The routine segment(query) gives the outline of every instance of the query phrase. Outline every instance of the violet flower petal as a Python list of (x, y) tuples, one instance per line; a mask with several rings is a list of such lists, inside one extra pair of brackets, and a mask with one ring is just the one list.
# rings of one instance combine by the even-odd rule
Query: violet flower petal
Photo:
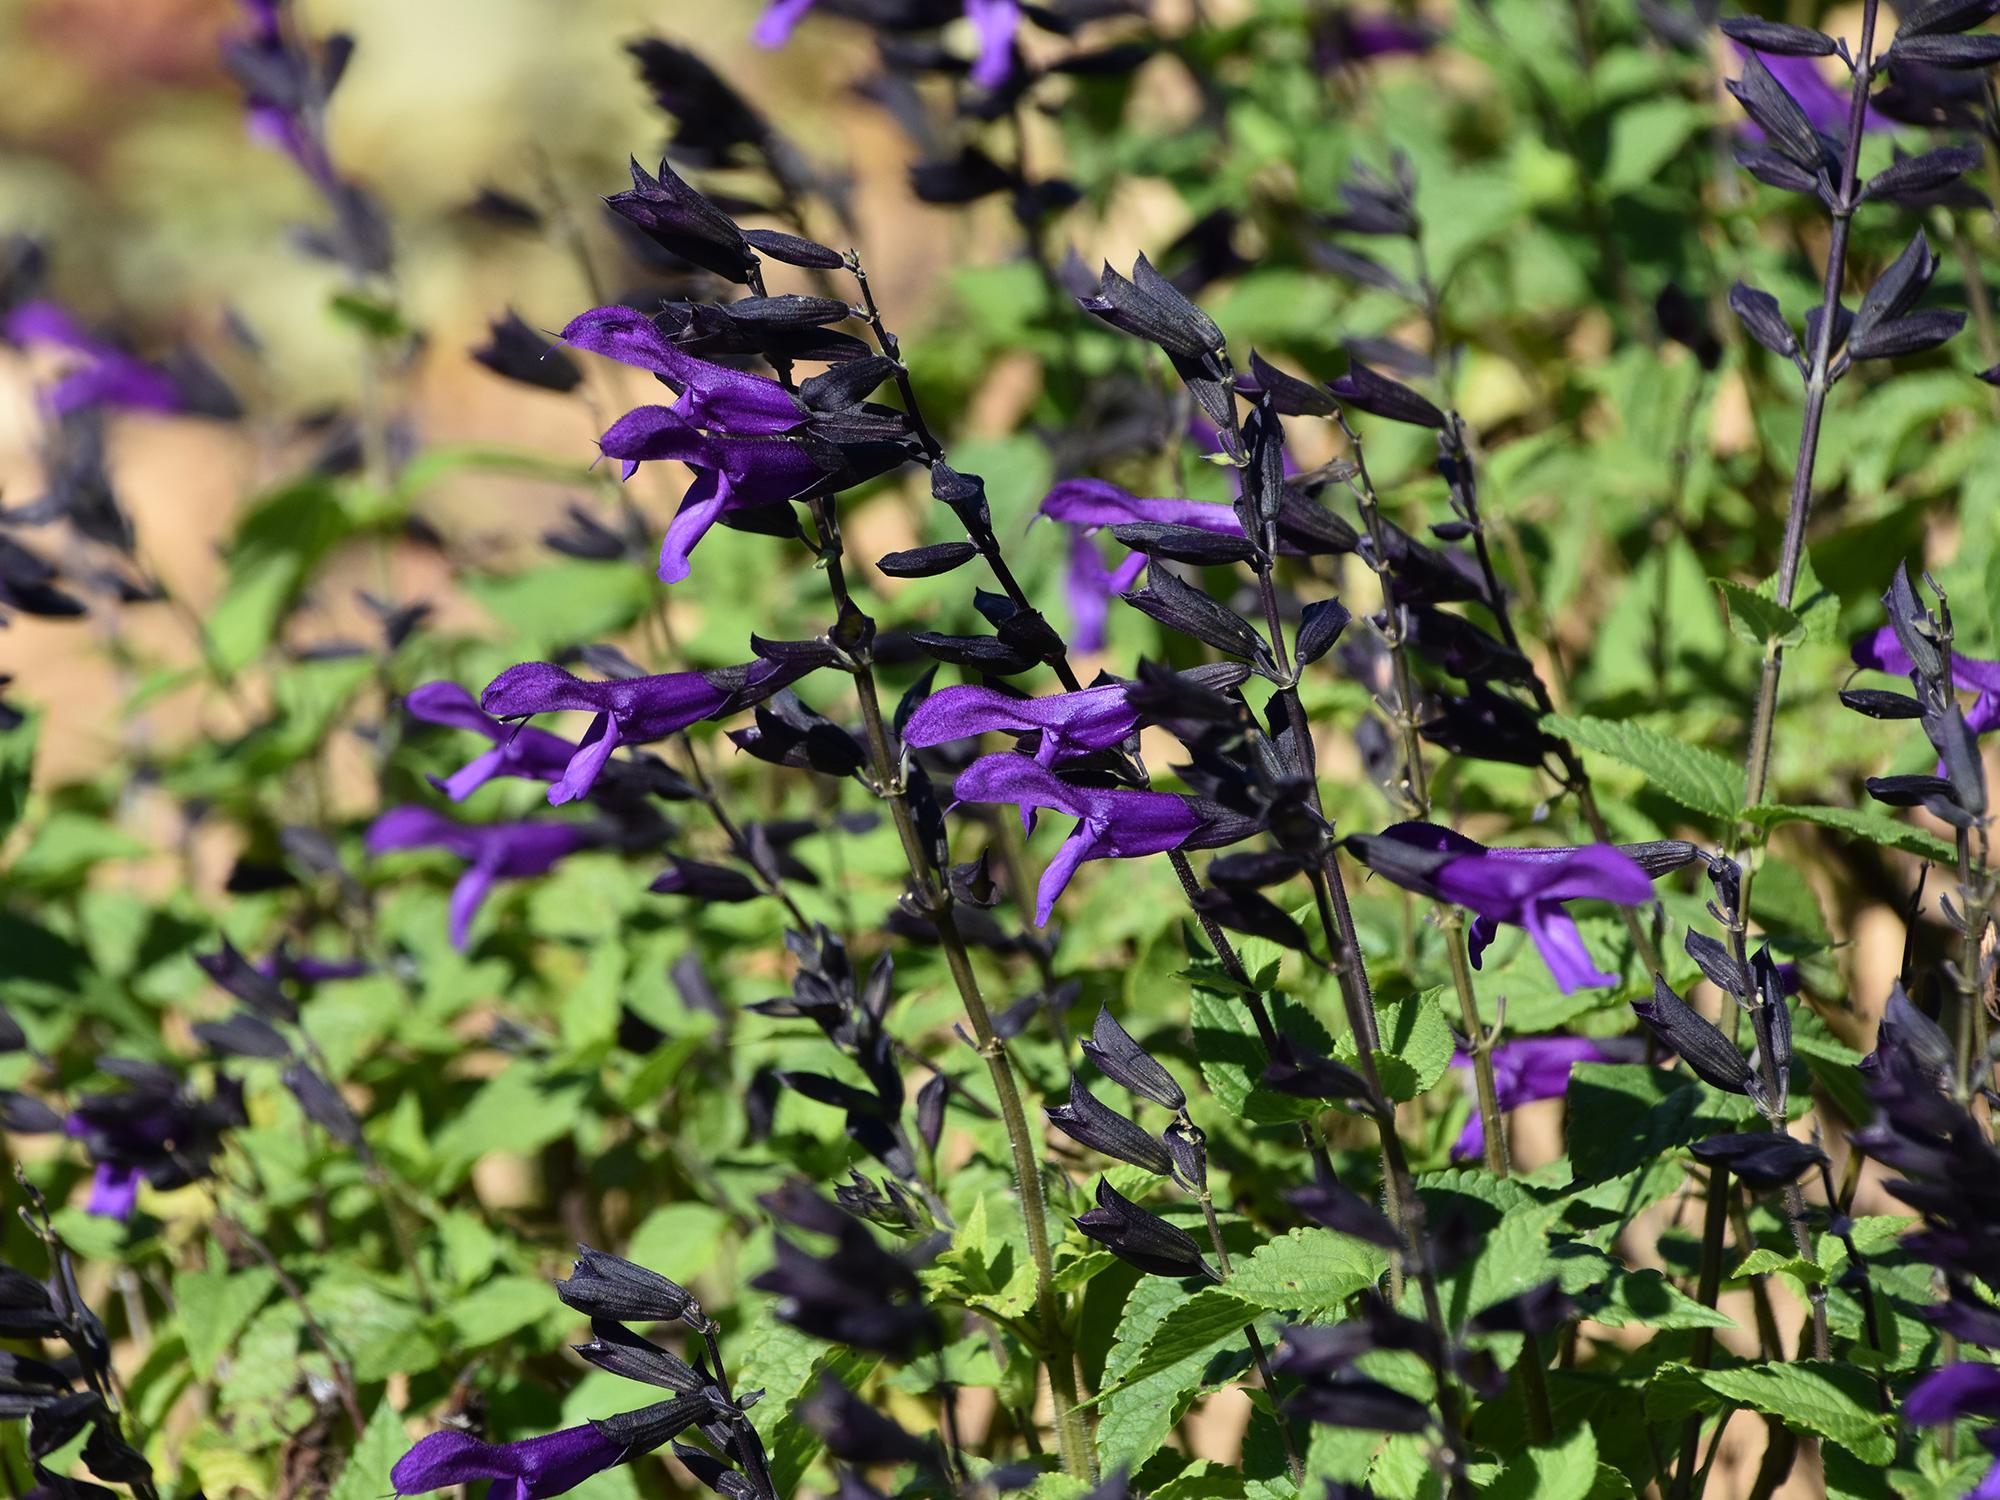
[(540, 1500), (565, 1493), (596, 1474), (617, 1465), (627, 1456), (625, 1447), (587, 1424), (504, 1444), (487, 1444), (463, 1432), (449, 1429), (430, 1434), (413, 1447), (392, 1469), (391, 1477), (397, 1496), (415, 1495), (483, 1479), (498, 1481), (488, 1500)]

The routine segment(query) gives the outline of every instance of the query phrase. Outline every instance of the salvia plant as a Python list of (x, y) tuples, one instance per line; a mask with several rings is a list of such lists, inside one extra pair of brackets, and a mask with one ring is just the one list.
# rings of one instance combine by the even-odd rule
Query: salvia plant
[[(1929, 0), (1725, 15), (1709, 0), (1349, 4), (798, 0), (680, 15), (594, 64), (657, 111), (646, 137), (539, 145), (533, 121), (447, 226), (401, 210), (334, 130), (357, 42), (293, 0), (242, 0), (217, 75), (306, 221), (247, 255), (311, 261), (346, 394), (307, 410), (247, 316), (124, 319), (87, 235), (13, 235), (0, 262), (0, 318), (26, 451), (0, 507), (0, 622), (26, 651), (0, 678), (0, 1115), (14, 1211), (0, 1235), (0, 1479), (36, 1500), (385, 1496), (1242, 1498), (2000, 1496), (2000, 987), (1988, 739), (2000, 726), (2000, 352), (1987, 269), (2000, 234), (2000, 0)], [(127, 439), (168, 422), (255, 453), (259, 482), (222, 531), (220, 588), (180, 581), (128, 497), (154, 479)], [(515, 246), (471, 348), (424, 291), (453, 235), (464, 263)], [(459, 388), (570, 441), (435, 442)], [(124, 698), (85, 764), (64, 678), (101, 655)]]

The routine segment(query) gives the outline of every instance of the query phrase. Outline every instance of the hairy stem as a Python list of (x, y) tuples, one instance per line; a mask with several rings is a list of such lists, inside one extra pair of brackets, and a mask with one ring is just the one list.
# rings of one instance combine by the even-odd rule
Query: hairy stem
[(1500, 1177), (1509, 1176), (1511, 1159), (1505, 1119), (1500, 1106), (1492, 1058), (1493, 1034), (1480, 1019), (1466, 945), (1462, 912), (1456, 907), (1445, 907), (1442, 922), (1461, 1019), (1471, 1056), (1483, 1136), (1483, 1158), (1488, 1170)]
[[(1304, 1484), (1304, 1466), (1296, 1450), (1289, 1423), (1277, 1406), (1276, 1384), (1266, 1348), (1254, 1325), (1245, 1324), (1243, 1332), (1264, 1389), (1271, 1400), (1282, 1446), (1295, 1487)], [(1205, 1183), (1197, 1195), (1217, 1259), (1222, 1282), (1225, 1286), (1233, 1269), (1210, 1193)]]
[[(931, 858), (923, 846), (890, 742), (872, 666), (864, 657), (854, 662), (853, 675), (876, 787), (887, 802), (905, 854), (914, 895), (932, 923), (999, 1102), (1010, 1145), (1017, 1192), (1036, 1276), (1038, 1314), (1064, 1467), (1074, 1478), (1091, 1479), (1095, 1468), (1087, 1426), (1080, 1410), (1074, 1359), (1053, 1278), (1053, 1264), (1041, 1178), (1039, 1143), (1031, 1132), (1016, 1077), (1002, 1040), (996, 1033), (955, 917), (949, 886), (935, 880)], [(856, 610), (844, 578), (839, 528), (827, 501), (815, 498), (809, 505), (819, 533), (824, 564), (838, 614), (845, 616)]]

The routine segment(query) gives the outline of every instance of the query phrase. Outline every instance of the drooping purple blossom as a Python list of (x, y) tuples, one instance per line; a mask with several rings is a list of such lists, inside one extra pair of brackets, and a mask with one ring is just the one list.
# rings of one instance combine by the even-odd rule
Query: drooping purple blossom
[[(589, 683), (550, 663), (524, 663), (506, 670), (484, 689), (479, 707), (500, 719), (518, 719), (545, 712), (582, 711), (596, 715), (577, 746), (573, 747), (549, 792), (550, 804), (559, 805), (589, 793), (613, 752), (620, 744), (643, 744), (663, 739), (729, 706), (732, 690), (699, 670)], [(753, 671), (770, 665), (760, 662)]]
[(454, 890), (450, 905), (450, 936), (453, 946), (464, 949), (473, 918), (498, 879), (525, 878), (547, 873), (557, 862), (594, 842), (595, 834), (582, 824), (516, 822), (479, 825), (457, 823), (430, 809), (406, 805), (382, 814), (369, 829), (366, 842), (371, 857), (398, 850), (432, 847), (444, 848), (468, 863)]
[(1024, 810), (1045, 809), (1066, 813), (1079, 819), (1078, 826), (1045, 870), (1037, 890), (1036, 925), (1047, 926), (1054, 904), (1082, 862), (1093, 859), (1136, 857), (1175, 849), (1193, 834), (1201, 821), (1182, 797), (1154, 791), (1074, 787), (1024, 755), (1002, 753), (981, 757), (959, 775), (953, 791), (960, 801), (1016, 804)]
[[(1490, 1053), (1499, 1108), (1506, 1113), (1527, 1104), (1564, 1096), (1572, 1067), (1577, 1063), (1617, 1061), (1632, 1049), (1623, 1042), (1561, 1036), (1525, 1037), (1499, 1044)], [(1475, 1109), (1451, 1149), (1453, 1160), (1477, 1159), (1482, 1153), (1484, 1140), (1483, 1117)], [(1454, 1052), (1453, 1067), (1471, 1068), (1472, 1058), (1461, 1050)]]
[[(1974, 703), (1965, 715), (1966, 728), (1976, 737), (2000, 728), (2000, 660), (1972, 658), (1955, 651), (1951, 653), (1951, 677), (1956, 688), (1977, 693)], [(1855, 642), (1850, 653), (1857, 666), (1908, 678), (1915, 670), (1914, 663), (1897, 638), (1894, 628), (1886, 625)]]
[(117, 1061), (109, 1065), (128, 1083), (124, 1090), (83, 1096), (62, 1122), (63, 1133), (82, 1142), (95, 1163), (87, 1213), (126, 1220), (134, 1210), (141, 1180), (163, 1190), (183, 1186), (207, 1175), (225, 1130), (246, 1122), (241, 1083), (220, 1078), (211, 1097), (198, 1097), (168, 1070), (152, 1065)]
[(180, 386), (169, 373), (136, 357), (111, 342), (88, 333), (68, 310), (49, 300), (33, 300), (9, 310), (0, 331), (10, 343), (56, 349), (76, 357), (70, 367), (40, 393), (51, 414), (59, 418), (90, 408), (112, 408), (168, 413), (182, 410), (185, 404)]
[(1501, 923), (1525, 927), (1560, 988), (1567, 993), (1583, 985), (1615, 985), (1618, 977), (1598, 970), (1562, 902), (1593, 898), (1631, 906), (1652, 900), (1651, 878), (1636, 860), (1615, 846), (1490, 849), (1447, 828), (1419, 822), (1404, 822), (1373, 836), (1350, 836), (1346, 842), (1363, 863), (1400, 886), (1464, 908), (1476, 916), (1468, 934), (1468, 948), (1475, 969)]
[(593, 1476), (630, 1458), (628, 1446), (604, 1435), (593, 1424), (587, 1423), (543, 1435), (501, 1444), (483, 1442), (462, 1431), (447, 1429), (425, 1436), (390, 1471), (395, 1495), (409, 1496), (482, 1480), (496, 1481), (487, 1500), (541, 1500), (566, 1493)]
[(404, 700), (409, 715), (423, 722), (482, 734), (494, 745), (447, 778), (430, 778), (435, 786), (455, 802), (465, 800), (474, 790), (497, 777), (509, 776), (546, 782), (561, 781), (578, 751), (578, 746), (554, 734), (527, 725), (509, 725), (483, 711), (465, 688), (451, 681), (434, 681), (415, 688)]
[(1116, 747), (1136, 730), (1140, 715), (1127, 699), (1125, 683), (1036, 698), (1016, 697), (988, 687), (969, 685), (950, 686), (931, 695), (912, 714), (902, 734), (906, 743), (923, 748), (992, 731), (1023, 735), (1037, 732), (1041, 739), (1032, 759), (1045, 768), (1062, 760)]
[[(1013, 73), (1013, 45), (1021, 18), (1018, 0), (963, 0), (964, 14), (973, 27), (977, 40), (977, 52), (970, 70), (971, 81), (980, 89), (995, 90), (1008, 82)], [(772, 49), (783, 47), (800, 21), (814, 6), (818, 0), (771, 0), (752, 32), (753, 41), (761, 47)]]
[(631, 308), (610, 305), (581, 314), (563, 330), (565, 343), (654, 373), (680, 395), (674, 406), (643, 406), (626, 413), (599, 439), (603, 453), (622, 462), (628, 479), (642, 461), (678, 460), (696, 472), (663, 541), (659, 573), (664, 582), (675, 583), (689, 576), (691, 551), (713, 524), (728, 512), (784, 502), (804, 493), (827, 472), (808, 447), (794, 439), (809, 419), (802, 405), (777, 382), (698, 359), (674, 347), (649, 318)]

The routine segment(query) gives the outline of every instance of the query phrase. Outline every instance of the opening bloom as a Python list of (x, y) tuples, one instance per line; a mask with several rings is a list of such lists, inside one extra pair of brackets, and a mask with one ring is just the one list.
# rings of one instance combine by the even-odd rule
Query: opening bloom
[[(641, 744), (660, 740), (722, 710), (732, 702), (732, 691), (699, 670), (600, 682), (585, 681), (550, 663), (523, 663), (501, 673), (483, 692), (479, 707), (500, 719), (518, 719), (545, 712), (582, 711), (596, 715), (577, 746), (573, 747), (549, 792), (550, 804), (559, 805), (588, 794), (619, 744)], [(769, 664), (759, 663), (751, 669), (753, 673)]]
[[(1966, 728), (1977, 737), (2000, 728), (2000, 661), (1972, 658), (1954, 651), (1951, 655), (1951, 676), (1955, 687), (1978, 694), (1965, 716)], [(1850, 651), (1855, 665), (1907, 678), (1917, 669), (1897, 638), (1893, 627), (1885, 625), (1856, 642)]]
[(1476, 915), (1467, 937), (1470, 956), (1475, 969), (1501, 923), (1525, 927), (1561, 989), (1566, 993), (1586, 985), (1613, 985), (1618, 977), (1598, 970), (1562, 902), (1588, 898), (1635, 906), (1652, 900), (1651, 880), (1643, 866), (1615, 845), (1548, 848), (1490, 849), (1441, 826), (1407, 821), (1375, 835), (1351, 835), (1345, 843), (1367, 867), (1402, 887), (1462, 907)]
[(371, 857), (398, 850), (432, 847), (445, 848), (469, 864), (453, 891), (450, 906), (450, 938), (454, 947), (464, 949), (472, 921), (496, 880), (543, 875), (560, 860), (595, 841), (592, 830), (577, 824), (521, 822), (478, 825), (457, 823), (430, 809), (405, 805), (381, 815), (369, 829), (366, 844)]
[(495, 777), (510, 776), (547, 782), (559, 781), (578, 752), (577, 745), (549, 732), (522, 725), (510, 725), (482, 711), (469, 692), (456, 682), (436, 681), (416, 687), (404, 700), (410, 716), (427, 723), (483, 734), (494, 745), (448, 778), (430, 780), (454, 802), (465, 800), (473, 791)]
[(396, 1496), (410, 1496), (480, 1480), (496, 1480), (487, 1500), (538, 1500), (563, 1494), (630, 1456), (627, 1446), (605, 1436), (588, 1423), (544, 1435), (501, 1444), (485, 1443), (460, 1430), (442, 1430), (423, 1438), (390, 1471)]
[(1127, 699), (1124, 683), (1037, 698), (1019, 698), (991, 688), (969, 685), (946, 687), (927, 698), (911, 716), (902, 736), (912, 746), (927, 747), (996, 730), (1017, 735), (1040, 733), (1040, 742), (1032, 759), (1045, 768), (1061, 760), (1115, 747), (1137, 730), (1140, 714)]
[(670, 584), (689, 576), (691, 550), (724, 513), (789, 501), (807, 490), (827, 473), (810, 448), (795, 439), (809, 421), (805, 408), (775, 381), (700, 360), (674, 347), (649, 317), (629, 307), (597, 307), (573, 320), (562, 332), (566, 344), (653, 372), (680, 395), (674, 406), (643, 406), (626, 413), (599, 439), (603, 454), (622, 461), (627, 479), (643, 461), (675, 460), (696, 472), (664, 539), (658, 573)]
[(1183, 798), (1167, 793), (1139, 790), (1074, 787), (1024, 755), (1000, 753), (980, 758), (959, 775), (953, 791), (961, 801), (1016, 804), (1025, 811), (1045, 808), (1078, 817), (1080, 824), (1049, 865), (1038, 884), (1036, 925), (1047, 926), (1054, 904), (1082, 862), (1093, 859), (1135, 857), (1177, 848), (1198, 828), (1200, 820)]

